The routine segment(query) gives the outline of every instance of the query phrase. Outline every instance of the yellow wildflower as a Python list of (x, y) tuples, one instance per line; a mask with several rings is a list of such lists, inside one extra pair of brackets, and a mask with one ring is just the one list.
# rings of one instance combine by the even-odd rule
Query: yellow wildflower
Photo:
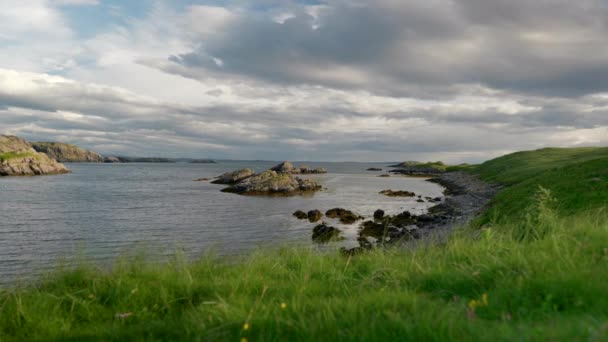
[(487, 295), (485, 292), (482, 296), (482, 300), (485, 307), (486, 306), (488, 305)]
[(243, 330), (247, 331), (248, 329), (249, 331), (250, 325), (247, 323), (245, 323), (243, 326)]
[(241, 337), (241, 342), (248, 342), (247, 338), (243, 337), (242, 339)]
[(281, 303), (281, 309), (285, 310), (287, 308), (287, 304), (285, 303)]

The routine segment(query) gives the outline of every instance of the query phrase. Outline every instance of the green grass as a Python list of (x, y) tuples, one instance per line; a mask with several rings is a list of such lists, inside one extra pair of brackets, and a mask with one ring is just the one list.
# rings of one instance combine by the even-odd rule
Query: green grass
[(9, 153), (4, 153), (0, 154), (0, 162), (18, 158), (33, 157), (34, 155), (33, 153), (29, 152), (23, 152), (19, 153), (13, 152), (7, 152)]
[(562, 216), (569, 216), (582, 211), (608, 207), (608, 148), (574, 148), (570, 149), (548, 148), (535, 151), (520, 152), (501, 157), (467, 169), (468, 171), (479, 174), (485, 180), (502, 184), (505, 188), (495, 197), (491, 208), (481, 220), (483, 222), (517, 222), (523, 220), (527, 209), (532, 205), (534, 194), (540, 186), (551, 190), (553, 196), (559, 200), (557, 213)]
[[(578, 162), (546, 161), (541, 169), (521, 163), (517, 168), (531, 168), (552, 180), (539, 187), (542, 177), (533, 183), (523, 172), (509, 167), (499, 172), (491, 162), (471, 169), (497, 181), (512, 179), (500, 194), (528, 203), (512, 220), (487, 220), (481, 230), (461, 229), (444, 244), (423, 246), (414, 250), (393, 249), (379, 250), (352, 258), (300, 249), (265, 250), (235, 261), (208, 257), (192, 262), (178, 255), (167, 263), (145, 262), (145, 258), (118, 261), (111, 269), (103, 269), (90, 263), (83, 263), (76, 269), (57, 270), (35, 285), (20, 286), (0, 292), (0, 341), (52, 340), (98, 340), (102, 341), (145, 340), (228, 341), (355, 340), (412, 340), (417, 341), (524, 340), (604, 341), (608, 338), (608, 208), (601, 204), (608, 189), (599, 186), (596, 196), (570, 197), (566, 187), (568, 178), (579, 187), (578, 175), (605, 177), (605, 158), (600, 153), (593, 158), (581, 157)], [(497, 200), (494, 204), (494, 216), (508, 215), (512, 207)], [(532, 191), (518, 190), (527, 181)]]

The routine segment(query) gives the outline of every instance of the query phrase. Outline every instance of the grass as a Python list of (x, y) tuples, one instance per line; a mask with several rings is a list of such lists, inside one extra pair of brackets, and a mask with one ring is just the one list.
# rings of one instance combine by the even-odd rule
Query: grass
[[(597, 197), (584, 197), (591, 205), (569, 206), (581, 199), (561, 198), (567, 178), (579, 185), (576, 175), (598, 173), (595, 177), (605, 177), (602, 153), (596, 158), (582, 158), (577, 162), (547, 162), (544, 168), (529, 172), (550, 174), (555, 180), (540, 188), (538, 182), (528, 183), (533, 191), (512, 190), (531, 179), (513, 168), (491, 172), (492, 163), (470, 169), (498, 182), (501, 178), (515, 179), (509, 173), (521, 178), (507, 183), (501, 195), (529, 203), (515, 219), (487, 220), (481, 230), (461, 229), (444, 244), (424, 246), (414, 250), (393, 249), (379, 250), (352, 258), (287, 248), (260, 252), (230, 263), (210, 256), (191, 262), (178, 254), (167, 263), (147, 263), (144, 258), (120, 260), (109, 270), (83, 262), (80, 267), (55, 271), (35, 285), (25, 285), (0, 292), (0, 341), (52, 340), (186, 340), (269, 341), (300, 340), (430, 340), (572, 340), (601, 341), (608, 338), (608, 209), (601, 204), (607, 189), (600, 186)], [(497, 200), (494, 205), (495, 215), (509, 215), (511, 207)]]
[(19, 153), (13, 152), (7, 152), (9, 153), (4, 153), (0, 154), (0, 162), (8, 161), (9, 160), (18, 158), (33, 157), (34, 155), (33, 153), (29, 152), (23, 152)]
[(525, 219), (526, 211), (533, 203), (535, 193), (540, 186), (551, 190), (553, 196), (559, 200), (557, 212), (560, 216), (565, 217), (584, 211), (590, 211), (608, 206), (608, 148), (576, 148), (570, 149), (549, 148), (535, 151), (520, 152), (498, 158), (479, 165), (467, 168), (467, 171), (480, 175), (482, 179), (502, 184), (505, 188), (495, 197), (490, 210), (482, 218), (480, 222), (517, 222)]

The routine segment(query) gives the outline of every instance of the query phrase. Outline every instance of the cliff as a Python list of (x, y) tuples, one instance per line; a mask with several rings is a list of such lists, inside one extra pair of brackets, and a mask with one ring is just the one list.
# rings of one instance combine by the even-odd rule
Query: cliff
[(73, 145), (53, 142), (34, 142), (30, 145), (38, 152), (45, 153), (51, 158), (61, 162), (78, 162), (99, 163), (105, 160), (98, 154)]
[(40, 153), (33, 149), (28, 142), (20, 138), (13, 136), (0, 135), (0, 176), (26, 176), (41, 175), (62, 174), (71, 172), (65, 166), (50, 158), (45, 153)]

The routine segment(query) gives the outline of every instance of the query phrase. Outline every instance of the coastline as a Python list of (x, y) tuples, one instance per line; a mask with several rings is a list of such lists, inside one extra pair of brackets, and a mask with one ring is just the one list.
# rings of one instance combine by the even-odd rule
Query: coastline
[(466, 225), (480, 214), (488, 205), (501, 188), (501, 185), (486, 182), (481, 180), (479, 176), (461, 171), (443, 173), (436, 177), (426, 180), (440, 185), (445, 188), (444, 193), (446, 197), (442, 203), (430, 208), (428, 215), (435, 218), (433, 223), (427, 226), (422, 230), (423, 238), (431, 236), (435, 238), (445, 239), (449, 234), (453, 228)]

